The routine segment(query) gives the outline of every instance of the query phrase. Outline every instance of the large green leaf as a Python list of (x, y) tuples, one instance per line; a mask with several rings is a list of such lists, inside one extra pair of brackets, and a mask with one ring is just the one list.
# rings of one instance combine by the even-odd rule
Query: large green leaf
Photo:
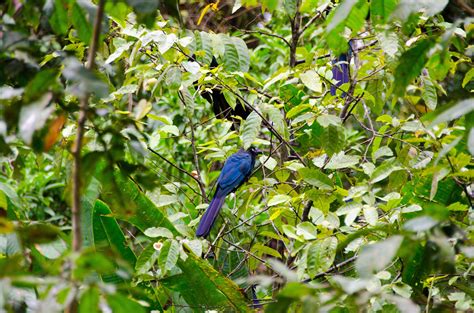
[(69, 26), (68, 12), (67, 11), (68, 1), (64, 0), (54, 0), (54, 5), (52, 13), (49, 19), (49, 22), (53, 30), (59, 35), (64, 35), (67, 33)]
[(94, 244), (97, 250), (101, 250), (101, 248), (112, 247), (118, 251), (121, 257), (128, 262), (131, 266), (135, 266), (136, 256), (127, 244), (125, 237), (120, 227), (115, 218), (111, 217), (112, 212), (108, 206), (104, 202), (97, 200), (94, 206), (93, 231), (94, 233)]
[(241, 137), (243, 144), (244, 148), (249, 148), (256, 139), (260, 131), (261, 124), (262, 120), (261, 118), (256, 112), (252, 111), (246, 119), (244, 123), (243, 124), (241, 132)]
[(249, 311), (248, 305), (243, 294), (240, 292), (239, 288), (234, 282), (223, 276), (218, 272), (204, 260), (198, 258), (190, 253), (185, 261), (179, 259), (178, 264), (183, 273), (159, 281), (167, 288), (174, 291), (179, 292), (189, 306), (195, 308), (194, 311), (213, 310), (235, 312), (245, 312)]
[(313, 242), (308, 246), (307, 251), (307, 267), (308, 273), (311, 278), (320, 273), (327, 271), (331, 267), (336, 255), (337, 243), (338, 243), (337, 238), (333, 237), (328, 237), (314, 242)]
[(396, 0), (372, 0), (370, 3), (370, 16), (371, 20), (374, 25), (385, 23), (388, 19), (393, 11), (396, 7), (398, 1)]
[(433, 42), (428, 39), (424, 39), (419, 42), (413, 47), (403, 53), (399, 60), (400, 60), (398, 65), (395, 70), (394, 76), (395, 78), (395, 82), (394, 93), (399, 96), (403, 96), (405, 92), (406, 87), (418, 76), (428, 60), (427, 52), (432, 48)]
[(166, 273), (172, 269), (176, 264), (178, 260), (179, 256), (179, 245), (177, 241), (175, 240), (167, 240), (165, 242), (161, 248), (160, 253), (158, 259), (158, 263), (162, 271), (162, 273)]
[(332, 190), (333, 188), (333, 184), (332, 180), (318, 169), (302, 168), (298, 171), (299, 173), (307, 183), (324, 190)]
[(78, 38), (83, 42), (88, 45), (90, 43), (92, 34), (92, 25), (88, 20), (85, 14), (85, 10), (75, 1), (72, 7), (70, 15), (72, 23), (77, 33)]
[(403, 236), (393, 236), (385, 240), (374, 244), (369, 245), (364, 248), (356, 261), (356, 268), (360, 275), (364, 277), (368, 277), (375, 273), (382, 270), (390, 263), (397, 252), (403, 239)]
[(196, 52), (195, 50), (196, 59), (200, 61), (204, 64), (211, 64), (212, 59), (213, 57), (212, 44), (212, 40), (210, 36), (207, 32), (200, 32), (196, 31), (194, 34), (195, 42), (195, 46)]
[[(147, 229), (153, 227), (164, 227), (171, 231), (174, 235), (178, 235), (179, 233), (173, 225), (167, 218), (162, 210), (155, 205), (138, 187), (132, 180), (124, 176), (117, 170), (114, 175), (115, 181), (120, 193), (120, 197), (124, 198), (128, 204), (133, 204), (133, 214), (129, 215), (125, 213), (116, 213), (117, 212), (127, 212), (127, 208), (117, 208), (111, 207), (114, 213), (118, 214), (118, 217), (134, 225), (143, 232)], [(120, 203), (113, 201), (114, 205), (120, 205)]]
[(474, 97), (469, 99), (463, 100), (459, 102), (453, 106), (443, 111), (434, 119), (430, 125), (432, 127), (438, 124), (442, 123), (458, 118), (465, 115), (474, 110)]
[(248, 49), (244, 41), (240, 38), (234, 37), (230, 37), (226, 35), (220, 34), (219, 38), (223, 43), (225, 48), (224, 57), (224, 66), (227, 71), (231, 72), (236, 71), (247, 72), (249, 68), (250, 60)]

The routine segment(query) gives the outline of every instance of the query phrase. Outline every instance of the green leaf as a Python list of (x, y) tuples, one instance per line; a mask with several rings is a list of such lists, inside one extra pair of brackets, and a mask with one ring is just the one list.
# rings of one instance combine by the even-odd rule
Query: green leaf
[(415, 232), (421, 232), (426, 231), (438, 224), (438, 222), (430, 217), (428, 216), (422, 216), (415, 218), (408, 221), (403, 225), (404, 229)]
[(66, 244), (63, 240), (59, 238), (57, 240), (47, 243), (40, 244), (36, 244), (35, 247), (38, 251), (40, 254), (49, 259), (56, 259), (60, 257), (67, 249), (68, 248)]
[(357, 156), (345, 155), (345, 154), (342, 150), (342, 152), (336, 154), (332, 156), (326, 166), (327, 169), (338, 169), (350, 167), (355, 165), (359, 163), (359, 157)]
[(245, 149), (249, 148), (256, 139), (260, 131), (262, 119), (261, 118), (255, 111), (252, 111), (246, 119), (245, 121), (241, 127), (241, 139), (243, 143), (243, 145)]
[(250, 58), (249, 54), (248, 49), (244, 41), (240, 38), (234, 37), (230, 37), (223, 34), (219, 34), (219, 38), (224, 44), (225, 49), (224, 58), (224, 66), (227, 71), (232, 72), (237, 71), (246, 72), (249, 70)]
[(345, 217), (344, 221), (345, 225), (350, 226), (354, 223), (355, 220), (359, 215), (362, 209), (362, 205), (356, 202), (351, 202), (339, 208), (336, 212), (337, 216), (345, 215)]
[[(136, 259), (135, 255), (128, 245), (124, 235), (117, 222), (114, 217), (109, 217), (112, 213), (109, 207), (103, 202), (98, 199), (95, 203), (93, 210), (93, 218), (92, 223), (94, 240), (93, 244), (97, 252), (106, 252), (110, 247), (117, 251), (121, 258), (129, 263), (131, 267), (135, 266)], [(102, 277), (105, 282), (115, 283), (123, 281), (118, 275), (105, 275)], [(84, 223), (82, 227), (90, 227), (89, 223)]]
[(297, 6), (297, 1), (295, 0), (283, 0), (283, 6), (287, 15), (292, 17), (296, 14)]
[(455, 119), (459, 118), (465, 115), (474, 110), (474, 97), (469, 99), (463, 100), (459, 102), (453, 106), (441, 112), (437, 116), (432, 122), (429, 127), (430, 128), (442, 123)]
[(156, 11), (158, 8), (159, 1), (139, 0), (126, 0), (127, 3), (138, 13), (143, 14), (147, 14)]
[(56, 34), (60, 35), (64, 35), (67, 33), (69, 26), (69, 22), (67, 9), (68, 5), (68, 1), (64, 0), (54, 0), (54, 5), (53, 12), (49, 18), (49, 22), (52, 28)]
[(335, 259), (338, 241), (336, 237), (329, 237), (319, 240), (310, 244), (307, 249), (307, 265), (306, 263), (308, 273), (312, 279), (318, 274), (322, 273), (328, 270), (332, 265)]
[(402, 169), (398, 161), (392, 158), (392, 159), (387, 160), (385, 161), (373, 171), (371, 177), (371, 181), (369, 181), (373, 184), (377, 182), (381, 181), (388, 177), (392, 172)]
[(299, 75), (299, 77), (304, 85), (311, 90), (317, 93), (321, 93), (322, 91), (322, 85), (321, 80), (318, 74), (313, 70), (309, 70)]
[(100, 312), (99, 308), (99, 304), (100, 296), (99, 291), (97, 287), (92, 286), (84, 292), (81, 297), (79, 303), (79, 313), (89, 313)]
[(346, 27), (348, 27), (352, 30), (352, 34), (355, 34), (364, 26), (366, 18), (368, 14), (369, 10), (369, 5), (367, 1), (365, 0), (360, 0), (356, 5), (352, 7), (350, 13), (346, 19), (345, 22)]
[(333, 184), (331, 179), (319, 170), (318, 169), (306, 168), (302, 168), (298, 170), (298, 171), (305, 181), (310, 184), (323, 190), (333, 190)]
[(282, 257), (280, 253), (272, 248), (266, 246), (259, 242), (258, 242), (252, 246), (251, 252), (255, 253), (256, 255), (260, 255), (260, 256), (264, 254), (270, 255), (277, 258), (281, 259)]
[[(178, 235), (179, 233), (173, 225), (167, 218), (162, 210), (155, 205), (137, 186), (132, 180), (127, 177), (123, 177), (120, 172), (116, 171), (114, 174), (116, 183), (117, 183), (121, 197), (126, 202), (121, 204), (124, 205), (127, 203), (133, 204), (134, 208), (127, 207), (125, 208), (115, 208), (115, 210), (125, 212), (126, 212), (132, 208), (134, 213), (130, 216), (122, 213), (117, 212), (118, 217), (134, 225), (143, 232), (147, 229), (153, 227), (163, 227), (169, 229), (174, 235)], [(114, 204), (119, 205), (119, 203), (114, 202)]]
[(393, 236), (385, 240), (369, 245), (365, 246), (356, 261), (355, 265), (358, 272), (362, 277), (369, 277), (378, 272), (382, 270), (391, 262), (393, 258), (396, 254), (404, 237), (400, 236)]
[(278, 6), (279, 1), (277, 0), (262, 0), (262, 10), (266, 10), (266, 8), (269, 12), (273, 12)]
[(147, 311), (139, 303), (121, 294), (116, 293), (112, 294), (106, 296), (107, 303), (110, 307), (111, 311), (115, 313), (131, 313), (129, 312), (138, 313), (144, 313)]
[(267, 204), (270, 208), (270, 206), (274, 206), (280, 204), (285, 203), (291, 200), (291, 197), (287, 195), (282, 194), (278, 194), (270, 198)]
[(273, 123), (273, 127), (277, 130), (277, 132), (281, 135), (287, 140), (289, 136), (284, 117), (280, 109), (277, 108), (271, 105), (266, 105), (264, 108), (264, 112), (268, 115), (268, 119)]
[(182, 270), (182, 274), (176, 275), (160, 280), (160, 283), (168, 289), (179, 293), (189, 306), (198, 307), (202, 307), (224, 311), (241, 312), (246, 312), (249, 310), (244, 295), (240, 292), (239, 287), (235, 283), (218, 272), (206, 261), (201, 259), (189, 253), (185, 261), (179, 260), (178, 267)]
[(324, 149), (326, 153), (330, 156), (341, 151), (344, 147), (345, 143), (345, 136), (341, 127), (335, 126), (330, 124), (324, 131), (321, 137), (321, 141)]
[(420, 41), (413, 47), (403, 53), (397, 66), (394, 73), (395, 82), (394, 93), (398, 96), (402, 97), (405, 93), (406, 87), (418, 76), (428, 60), (427, 54), (433, 45), (432, 41), (428, 39), (425, 39)]
[(328, 33), (345, 20), (350, 13), (353, 7), (360, 0), (344, 0), (336, 9), (334, 14), (333, 14), (331, 19), (330, 19), (326, 30)]
[(163, 245), (160, 251), (160, 253), (158, 259), (158, 263), (162, 271), (162, 273), (166, 273), (172, 269), (176, 264), (178, 260), (179, 256), (179, 243), (175, 240), (167, 240)]
[(426, 1), (412, 0), (400, 0), (395, 12), (394, 11), (394, 15), (404, 21), (408, 19), (411, 15), (419, 12), (423, 12), (427, 16), (433, 16), (438, 13), (442, 11), (445, 7), (448, 4), (449, 0)]
[(195, 31), (194, 36), (196, 43), (196, 59), (202, 63), (205, 64), (210, 65), (212, 61), (213, 56), (212, 45), (212, 40), (209, 34), (206, 32), (200, 31), (202, 32)]
[(168, 87), (173, 89), (177, 89), (180, 87), (182, 79), (182, 74), (179, 68), (175, 66), (171, 66), (166, 73), (166, 77), (165, 82)]
[(159, 251), (158, 251), (154, 248), (154, 244), (152, 243), (147, 246), (141, 253), (138, 257), (136, 262), (135, 269), (137, 273), (137, 274), (142, 275), (140, 274), (145, 274), (153, 267), (157, 260), (159, 255)]
[(474, 156), (474, 128), (472, 128), (469, 133), (468, 137), (467, 146), (470, 153)]
[(471, 82), (474, 76), (474, 68), (471, 68), (466, 74), (464, 78), (462, 83), (462, 87), (465, 88), (466, 85), (470, 82)]
[(146, 229), (144, 232), (145, 235), (152, 238), (162, 237), (171, 239), (174, 237), (172, 232), (166, 228), (162, 227), (153, 227)]
[(436, 108), (438, 99), (437, 98), (437, 93), (436, 88), (430, 78), (426, 77), (423, 77), (423, 81), (424, 85), (422, 89), (422, 96), (426, 106), (431, 110), (435, 110)]
[(117, 59), (122, 56), (122, 54), (130, 48), (133, 44), (133, 42), (128, 42), (124, 39), (119, 37), (113, 39), (113, 44), (115, 48), (115, 51), (111, 54), (109, 56), (105, 61), (105, 64), (109, 64), (116, 60)]
[(282, 227), (282, 229), (284, 233), (288, 238), (295, 239), (301, 242), (304, 242), (304, 239), (300, 236), (297, 233), (297, 232), (296, 228), (292, 225), (284, 224)]
[(301, 223), (297, 225), (296, 229), (296, 233), (298, 236), (302, 236), (305, 240), (312, 240), (316, 239), (317, 232), (317, 228), (310, 222), (306, 221)]
[(92, 26), (87, 19), (84, 11), (78, 3), (74, 2), (71, 12), (71, 18), (72, 24), (77, 32), (78, 37), (82, 42), (86, 44), (90, 44), (92, 33)]
[(51, 113), (55, 110), (55, 106), (50, 104), (52, 97), (52, 93), (46, 93), (40, 98), (36, 101), (21, 108), (19, 123), (19, 127), (20, 135), (27, 144), (31, 144), (34, 132), (42, 128), (45, 124), (47, 120)]
[(370, 1), (370, 16), (371, 20), (374, 25), (386, 23), (392, 13), (396, 7), (398, 1), (396, 0), (374, 0)]

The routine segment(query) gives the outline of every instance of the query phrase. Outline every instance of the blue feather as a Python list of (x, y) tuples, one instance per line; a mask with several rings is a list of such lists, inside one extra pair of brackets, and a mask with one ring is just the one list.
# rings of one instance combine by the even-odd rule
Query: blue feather
[(217, 181), (216, 191), (212, 200), (208, 208), (202, 217), (196, 233), (197, 237), (206, 237), (209, 233), (225, 201), (226, 196), (238, 188), (248, 180), (255, 164), (256, 156), (260, 151), (257, 149), (251, 148), (246, 151), (242, 149), (228, 158), (225, 163)]

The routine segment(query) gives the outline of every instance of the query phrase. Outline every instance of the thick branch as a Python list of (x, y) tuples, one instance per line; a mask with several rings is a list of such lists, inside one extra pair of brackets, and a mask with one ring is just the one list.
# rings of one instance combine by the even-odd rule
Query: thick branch
[(291, 37), (290, 48), (290, 67), (295, 67), (296, 65), (296, 51), (299, 39), (301, 34), (300, 32), (301, 14), (299, 10), (301, 2), (301, 0), (297, 0), (296, 3), (296, 12), (294, 17), (291, 21), (292, 39)]

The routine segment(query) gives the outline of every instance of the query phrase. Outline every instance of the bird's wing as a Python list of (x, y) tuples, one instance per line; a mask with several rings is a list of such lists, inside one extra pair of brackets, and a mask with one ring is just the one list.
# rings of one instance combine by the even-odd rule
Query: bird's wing
[(252, 168), (252, 159), (249, 153), (243, 152), (237, 152), (237, 153), (229, 157), (226, 161), (217, 182), (219, 188), (223, 193), (227, 194), (231, 192), (242, 184), (246, 179), (251, 172)]

